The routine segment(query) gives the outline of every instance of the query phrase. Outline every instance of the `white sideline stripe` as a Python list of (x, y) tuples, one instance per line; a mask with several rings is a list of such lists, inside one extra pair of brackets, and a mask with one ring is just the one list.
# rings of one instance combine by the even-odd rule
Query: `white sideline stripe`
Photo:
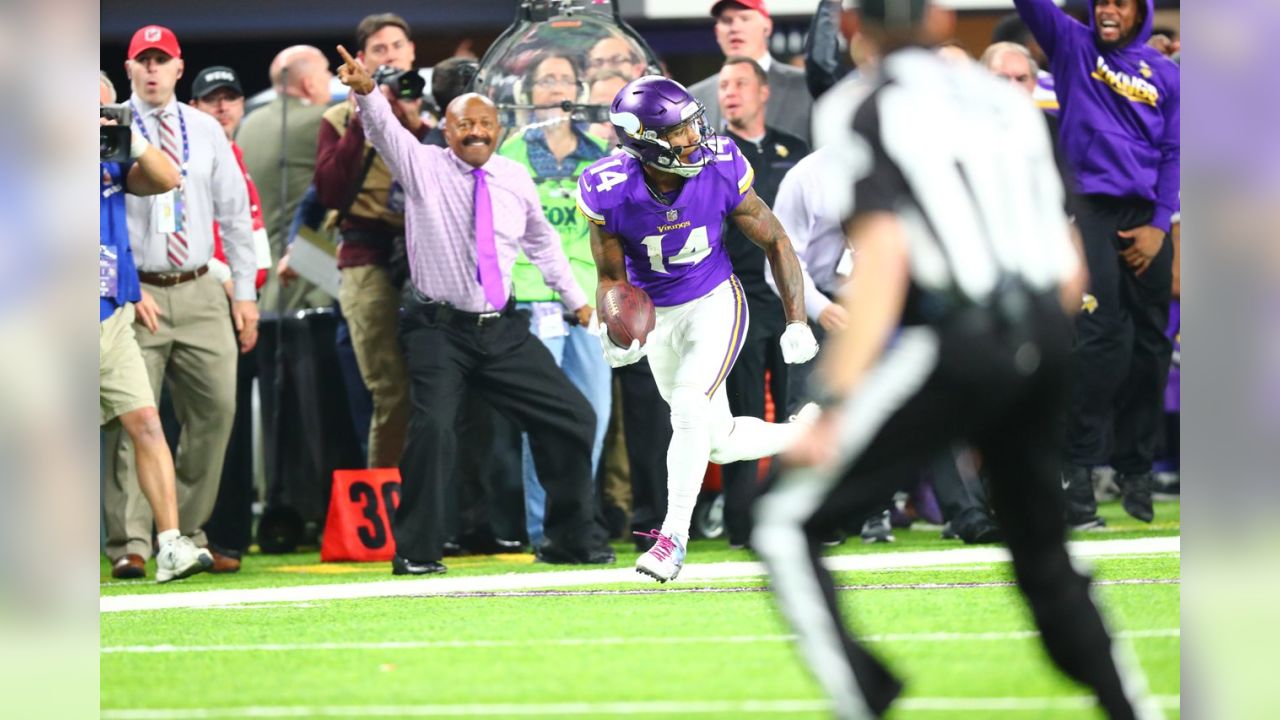
[[(606, 569), (593, 569), (456, 577), (439, 577), (284, 587), (104, 596), (100, 598), (100, 613), (186, 608), (203, 608), (250, 603), (270, 603), (417, 596), (438, 596), (452, 593), (555, 588), (608, 584), (640, 584), (653, 586), (653, 581), (636, 573), (631, 566)], [(1009, 562), (1009, 552), (1001, 546), (942, 550), (829, 556), (824, 563), (833, 571), (860, 571)], [(1180, 537), (1173, 536), (1116, 540), (1094, 540), (1068, 543), (1074, 558), (1096, 558), (1139, 554), (1180, 552)], [(765, 576), (764, 568), (759, 562), (726, 562), (685, 565), (680, 580), (698, 581)]]
[[(830, 708), (824, 700), (786, 700), (586, 702), (564, 703), (356, 706), (252, 706), (231, 708), (143, 709), (103, 709), (100, 716), (104, 720), (205, 720), (217, 718), (361, 717), (494, 716), (646, 715), (651, 714), (678, 715), (722, 713), (761, 714), (785, 714), (801, 712), (825, 712)], [(921, 711), (954, 712), (960, 711), (983, 712), (1090, 709), (1097, 706), (1093, 696), (1063, 696), (1059, 697), (934, 697), (904, 698), (894, 703), (894, 709)], [(1180, 695), (1154, 697), (1162, 708), (1175, 709), (1180, 706)]]
[[(147, 654), (237, 652), (331, 651), (503, 648), (557, 646), (658, 645), (707, 644), (713, 645), (788, 642), (795, 639), (795, 635), (785, 634), (743, 635), (726, 636), (555, 638), (531, 640), (480, 640), (292, 643), (239, 644), (183, 646), (167, 644), (106, 646), (99, 651), (104, 654)], [(968, 633), (956, 632), (894, 633), (859, 637), (861, 641), (870, 643), (980, 641), (1001, 641), (1039, 638), (1039, 632), (1032, 630), (1020, 631)], [(1180, 628), (1120, 631), (1118, 637), (1132, 639), (1180, 637)]]

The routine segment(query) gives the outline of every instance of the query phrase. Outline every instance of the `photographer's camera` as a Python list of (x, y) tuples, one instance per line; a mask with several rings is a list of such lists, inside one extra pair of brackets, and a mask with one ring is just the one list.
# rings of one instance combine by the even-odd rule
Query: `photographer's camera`
[(100, 118), (116, 121), (116, 125), (110, 125), (100, 126), (100, 162), (127, 162), (130, 158), (132, 135), (131, 125), (132, 119), (132, 113), (129, 106), (122, 104), (100, 105)]
[(372, 78), (377, 85), (389, 87), (396, 100), (415, 101), (421, 99), (425, 92), (425, 79), (415, 71), (404, 71), (387, 65), (378, 66)]

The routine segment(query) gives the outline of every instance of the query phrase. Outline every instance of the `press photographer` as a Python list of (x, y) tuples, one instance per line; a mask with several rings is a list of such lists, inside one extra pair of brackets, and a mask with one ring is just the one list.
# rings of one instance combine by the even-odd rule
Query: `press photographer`
[[(364, 127), (352, 100), (327, 109), (320, 131), (314, 184), (323, 205), (338, 212), (341, 241), (337, 258), (341, 276), (339, 303), (348, 324), (361, 375), (373, 397), (373, 415), (369, 432), (368, 466), (372, 467), (397, 467), (404, 444), (408, 417), (407, 376), (397, 336), (399, 291), (406, 269), (395, 275), (393, 258), (397, 244), (403, 247), (404, 223), (404, 192), (372, 145), (366, 142)], [(429, 133), (420, 116), (423, 101), (421, 81), (414, 69), (415, 46), (409, 39), (409, 27), (401, 17), (389, 13), (366, 16), (356, 29), (357, 58), (368, 68), (378, 68), (378, 82), (398, 121), (421, 141)]]
[[(173, 459), (162, 431), (154, 395), (133, 327), (136, 304), (144, 301), (129, 241), (124, 194), (157, 195), (175, 189), (182, 178), (178, 169), (163, 153), (130, 127), (131, 113), (127, 106), (114, 105), (115, 89), (104, 73), (100, 78), (100, 263), (99, 284), (100, 306), (100, 425), (120, 425), (134, 443), (139, 486), (153, 512), (160, 548), (157, 558), (157, 581), (165, 582), (198, 573), (212, 565), (212, 558), (201, 552), (189, 538), (180, 535)], [(146, 575), (144, 555), (127, 551), (113, 558), (112, 577), (123, 579), (142, 578)]]

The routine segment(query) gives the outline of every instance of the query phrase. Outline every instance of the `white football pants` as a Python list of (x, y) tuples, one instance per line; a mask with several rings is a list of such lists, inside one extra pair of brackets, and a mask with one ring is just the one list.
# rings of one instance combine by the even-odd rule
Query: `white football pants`
[(798, 425), (769, 423), (753, 417), (732, 417), (723, 385), (743, 345), (750, 320), (744, 290), (735, 275), (706, 295), (682, 305), (656, 308), (656, 324), (645, 345), (649, 361), (659, 392), (670, 407), (673, 434), (667, 457), (668, 475), (668, 508), (661, 532), (687, 540), (692, 516), (708, 461), (721, 464), (772, 456), (789, 446), (800, 429)]

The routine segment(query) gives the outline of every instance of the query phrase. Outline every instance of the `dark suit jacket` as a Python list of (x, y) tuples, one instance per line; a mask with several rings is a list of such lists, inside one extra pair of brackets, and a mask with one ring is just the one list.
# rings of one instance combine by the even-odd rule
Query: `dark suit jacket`
[[(810, 120), (813, 101), (808, 89), (803, 70), (785, 64), (775, 58), (768, 72), (770, 95), (766, 110), (766, 125), (799, 138), (806, 143), (810, 142)], [(719, 133), (723, 130), (723, 122), (718, 101), (718, 73), (700, 81), (689, 87), (690, 92), (706, 106), (708, 123)]]

